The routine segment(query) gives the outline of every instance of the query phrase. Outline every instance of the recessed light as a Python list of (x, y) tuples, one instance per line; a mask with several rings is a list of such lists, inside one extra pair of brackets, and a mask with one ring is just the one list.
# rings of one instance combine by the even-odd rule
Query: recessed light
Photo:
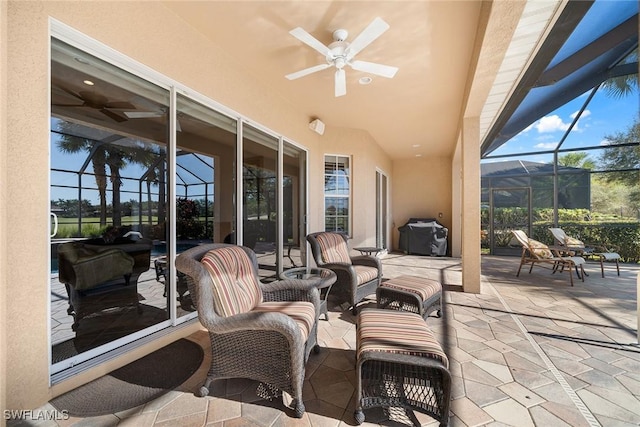
[(371, 83), (372, 82), (372, 78), (367, 76), (363, 77), (362, 76), (359, 80), (359, 83), (362, 85), (367, 85)]
[(420, 144), (413, 144), (412, 146), (413, 148), (417, 148), (421, 146)]
[(415, 157), (422, 157), (422, 154), (416, 154)]
[(83, 83), (89, 86), (93, 86), (94, 84), (95, 83), (90, 80), (84, 80)]

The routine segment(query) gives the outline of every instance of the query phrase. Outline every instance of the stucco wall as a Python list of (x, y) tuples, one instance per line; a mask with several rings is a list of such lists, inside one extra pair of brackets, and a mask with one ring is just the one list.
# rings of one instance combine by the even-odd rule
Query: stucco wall
[[(133, 356), (125, 357), (85, 373), (73, 381), (49, 388), (48, 268), (49, 178), (49, 75), (49, 16), (56, 19), (157, 71), (226, 106), (310, 149), (310, 230), (322, 228), (322, 190), (323, 153), (328, 152), (343, 152), (346, 144), (354, 157), (355, 207), (356, 212), (375, 212), (375, 166), (390, 173), (391, 163), (366, 132), (328, 128), (323, 138), (308, 129), (309, 119), (256, 78), (251, 71), (240, 67), (214, 44), (173, 16), (167, 9), (155, 2), (111, 2), (35, 2), (11, 1), (1, 3), (7, 10), (6, 34), (7, 66), (0, 69), (7, 72), (7, 109), (0, 124), (6, 124), (6, 137), (0, 151), (2, 186), (0, 193), (0, 237), (3, 245), (0, 249), (0, 280), (2, 296), (9, 295), (0, 340), (6, 335), (7, 355), (0, 374), (6, 383), (1, 390), (8, 396), (2, 406), (13, 409), (30, 409), (41, 405), (55, 395), (129, 361)], [(375, 235), (375, 221), (368, 214), (365, 221), (354, 221), (354, 242), (368, 244)], [(153, 343), (137, 353), (152, 351), (159, 343)], [(5, 242), (10, 242), (10, 251), (5, 249)]]
[[(450, 158), (442, 158), (427, 157), (393, 161), (393, 186), (392, 203), (394, 207), (393, 214), (393, 247), (398, 248), (399, 233), (398, 228), (405, 224), (410, 217), (420, 217), (435, 218), (450, 230), (449, 235), (455, 234), (457, 230), (452, 230), (452, 190), (451, 179), (452, 175)], [(443, 217), (438, 217), (441, 212)]]

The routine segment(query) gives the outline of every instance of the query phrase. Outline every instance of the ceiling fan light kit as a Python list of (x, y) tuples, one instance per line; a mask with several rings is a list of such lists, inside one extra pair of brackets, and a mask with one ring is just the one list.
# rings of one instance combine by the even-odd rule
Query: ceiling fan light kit
[[(336, 97), (346, 95), (346, 77), (345, 66), (349, 65), (352, 69), (388, 78), (393, 78), (398, 70), (396, 67), (353, 59), (357, 54), (388, 30), (389, 25), (378, 16), (351, 42), (347, 42), (348, 30), (338, 29), (333, 32), (333, 42), (327, 46), (319, 41), (306, 31), (300, 27), (291, 30), (290, 34), (320, 53), (325, 57), (327, 62), (285, 75), (286, 79), (293, 80), (332, 67), (336, 68), (334, 80), (334, 93)], [(371, 82), (371, 77), (367, 83)]]

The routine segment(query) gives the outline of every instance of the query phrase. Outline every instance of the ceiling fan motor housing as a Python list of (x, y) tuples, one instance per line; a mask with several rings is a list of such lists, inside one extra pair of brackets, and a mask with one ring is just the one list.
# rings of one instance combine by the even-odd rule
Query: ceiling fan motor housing
[(330, 54), (326, 58), (327, 62), (331, 64), (333, 63), (338, 69), (342, 69), (347, 63), (346, 53), (350, 43), (343, 41), (335, 41), (328, 46), (330, 50)]

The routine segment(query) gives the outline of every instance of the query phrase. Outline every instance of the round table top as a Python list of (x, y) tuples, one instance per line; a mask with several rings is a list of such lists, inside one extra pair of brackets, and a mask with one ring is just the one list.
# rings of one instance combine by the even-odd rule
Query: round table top
[(362, 252), (376, 253), (382, 251), (382, 248), (374, 247), (356, 247), (353, 249)]
[(298, 268), (294, 268), (283, 271), (280, 275), (280, 279), (296, 279), (307, 280), (317, 282), (315, 285), (320, 288), (332, 285), (337, 279), (336, 274), (330, 269), (314, 267), (300, 267)]

